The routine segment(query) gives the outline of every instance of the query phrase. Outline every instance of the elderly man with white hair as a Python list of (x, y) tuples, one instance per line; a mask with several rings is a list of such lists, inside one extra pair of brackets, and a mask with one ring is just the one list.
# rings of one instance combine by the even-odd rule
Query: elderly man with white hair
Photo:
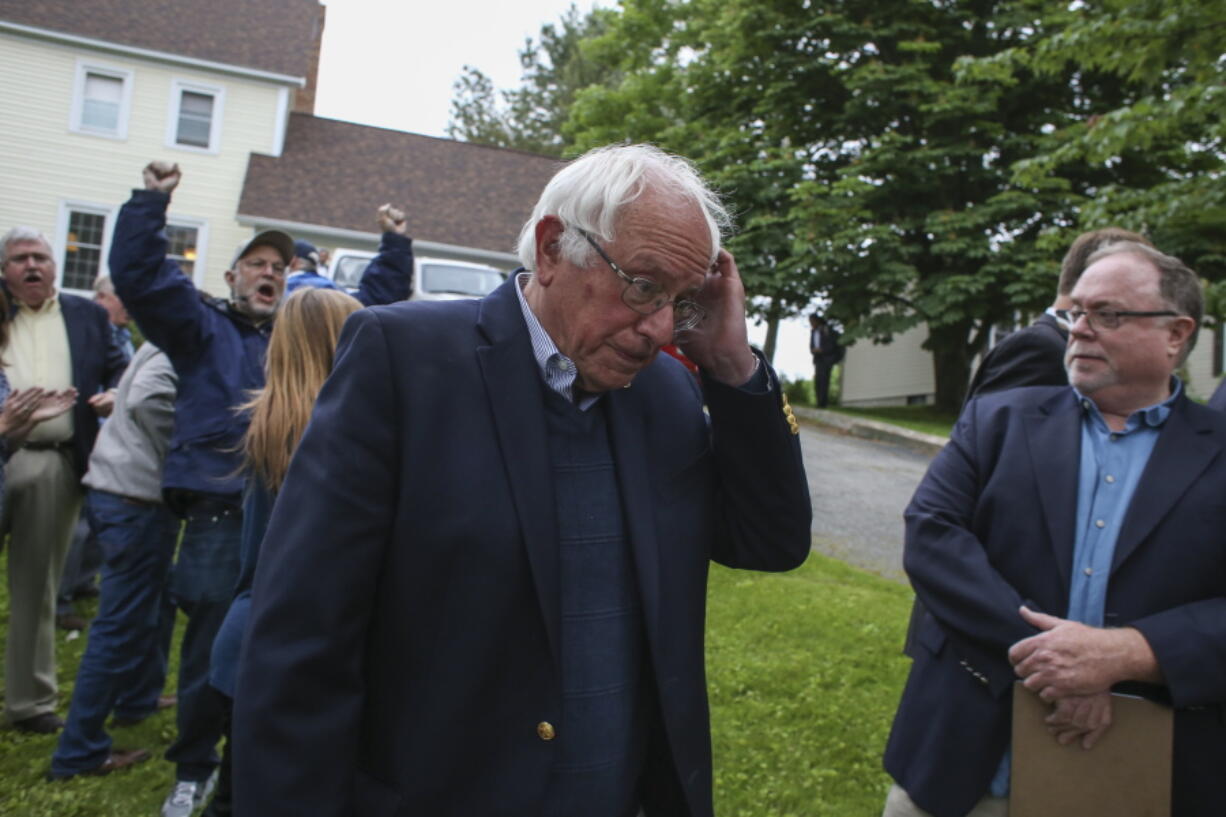
[[(811, 512), (795, 422), (767, 362), (747, 344), (743, 288), (733, 257), (719, 246), (726, 211), (689, 163), (649, 146), (599, 148), (567, 165), (548, 183), (520, 236), (522, 270), (482, 301), (416, 302), (356, 312), (345, 328), (334, 367), (282, 489), (264, 542), (235, 702), (235, 803), (237, 812), (265, 815), (413, 814), (620, 817), (646, 814), (711, 816), (712, 775), (703, 650), (708, 561), (765, 571), (795, 568), (809, 553)], [(697, 379), (659, 348), (676, 340), (702, 371)]]

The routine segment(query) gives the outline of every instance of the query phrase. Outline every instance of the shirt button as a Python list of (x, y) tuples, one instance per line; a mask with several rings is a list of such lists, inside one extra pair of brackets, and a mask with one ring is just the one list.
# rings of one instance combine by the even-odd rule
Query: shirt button
[(1106, 475), (1105, 480), (1106, 482), (1110, 484), (1115, 482), (1116, 481), (1114, 476), (1112, 475)]
[(560, 359), (557, 364), (559, 369), (564, 372), (568, 372), (570, 369), (570, 362), (564, 359)]
[(1114, 442), (1118, 440), (1120, 435), (1116, 433), (1112, 433), (1110, 436), (1110, 441)]
[(1085, 398), (1082, 402), (1083, 409), (1087, 410), (1087, 411), (1091, 409), (1091, 404), (1089, 400)]
[(1095, 523), (1096, 527), (1100, 528), (1100, 529), (1105, 527), (1105, 521), (1101, 519), (1095, 521)]
[(1084, 575), (1088, 576), (1092, 576), (1093, 574), (1093, 569), (1089, 567), (1085, 567), (1083, 571)]
[(542, 721), (537, 726), (537, 734), (540, 739), (546, 741), (550, 741), (554, 739), (556, 735), (554, 727), (548, 722)]

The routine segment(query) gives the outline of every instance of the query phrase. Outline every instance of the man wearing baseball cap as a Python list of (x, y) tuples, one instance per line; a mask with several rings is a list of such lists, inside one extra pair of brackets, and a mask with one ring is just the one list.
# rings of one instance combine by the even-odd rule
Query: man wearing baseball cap
[[(264, 361), (274, 318), (285, 294), (287, 270), (295, 257), (294, 239), (280, 230), (264, 230), (240, 246), (224, 276), (231, 297), (215, 299), (200, 292), (167, 254), (166, 211), (182, 175), (177, 163), (153, 162), (143, 169), (144, 189), (135, 191), (118, 216), (109, 261), (115, 289), (146, 337), (166, 353), (179, 376), (174, 429), (163, 473), (163, 494), (169, 508), (186, 521), (171, 579), (171, 595), (190, 619), (181, 650), (178, 686), (177, 739), (166, 755), (176, 766), (176, 783), (162, 807), (163, 817), (188, 817), (211, 790), (224, 710), (206, 683), (211, 645), (229, 604), (238, 573), (241, 520), (241, 443), (248, 419), (234, 409), (264, 384)], [(412, 247), (403, 213), (385, 205), (378, 219), (384, 232), (379, 255), (370, 265), (356, 296), (367, 305), (406, 299), (413, 265)]]

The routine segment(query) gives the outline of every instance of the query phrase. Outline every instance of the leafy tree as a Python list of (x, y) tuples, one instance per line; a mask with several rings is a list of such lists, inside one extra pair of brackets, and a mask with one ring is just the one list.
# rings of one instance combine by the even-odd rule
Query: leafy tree
[(1051, 133), (1035, 155), (1014, 165), (1015, 179), (1023, 185), (1057, 183), (1074, 168), (1115, 168), (1145, 165), (1151, 172), (1119, 176), (1089, 191), (1080, 213), (1080, 225), (1086, 229), (1115, 223), (1150, 234), (1158, 246), (1183, 258), (1202, 274), (1214, 280), (1226, 279), (1226, 143), (1226, 3), (1221, 0), (1093, 0), (1070, 5), (1052, 4), (1035, 16), (1034, 35), (1023, 43), (986, 59), (965, 61), (961, 68), (965, 75), (1011, 84), (1028, 72), (1052, 77), (1070, 72), (1080, 90), (1075, 117)]
[(608, 64), (590, 58), (583, 47), (585, 41), (603, 32), (613, 12), (595, 8), (584, 17), (573, 3), (557, 25), (549, 23), (542, 26), (539, 41), (528, 38), (518, 56), (523, 69), (522, 86), (513, 90), (496, 91), (491, 80), (477, 68), (468, 65), (453, 86), (454, 93), (447, 133), (451, 138), (548, 155), (561, 156), (567, 146), (561, 130), (577, 91), (588, 86), (616, 82), (617, 75)]

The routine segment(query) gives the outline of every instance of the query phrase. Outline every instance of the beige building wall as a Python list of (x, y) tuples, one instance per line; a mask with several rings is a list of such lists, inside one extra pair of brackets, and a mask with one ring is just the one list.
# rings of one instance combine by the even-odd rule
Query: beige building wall
[[(141, 183), (141, 168), (153, 158), (179, 163), (185, 179), (174, 195), (169, 219), (200, 229), (196, 284), (217, 294), (225, 292), (222, 274), (236, 246), (252, 232), (234, 219), (250, 152), (277, 154), (280, 148), (280, 133), (290, 98), (289, 85), (98, 49), (0, 32), (0, 141), (0, 232), (20, 223), (40, 229), (52, 238), (62, 272), (69, 208), (86, 208), (106, 215), (102, 272), (118, 208)], [(121, 110), (121, 135), (100, 135), (74, 130), (74, 111), (81, 103), (78, 90), (82, 65), (126, 76), (127, 112)], [(171, 145), (177, 83), (188, 83), (215, 90), (221, 106), (215, 151)]]
[[(863, 340), (848, 348), (844, 363), (842, 404), (849, 406), (905, 405), (909, 402), (932, 402), (935, 394), (935, 384), (930, 354), (920, 347), (927, 337), (927, 328), (918, 327), (898, 337), (889, 345), (874, 345)], [(1207, 399), (1216, 388), (1219, 378), (1213, 375), (1213, 346), (1216, 340), (1211, 328), (1202, 329), (1196, 346), (1185, 364), (1187, 393), (1194, 398)]]
[(863, 339), (847, 349), (843, 367), (841, 404), (848, 406), (869, 406), (904, 405), (910, 402), (932, 403), (935, 392), (934, 376), (931, 355), (921, 347), (928, 335), (926, 326), (918, 326), (896, 337), (890, 345), (877, 345)]

